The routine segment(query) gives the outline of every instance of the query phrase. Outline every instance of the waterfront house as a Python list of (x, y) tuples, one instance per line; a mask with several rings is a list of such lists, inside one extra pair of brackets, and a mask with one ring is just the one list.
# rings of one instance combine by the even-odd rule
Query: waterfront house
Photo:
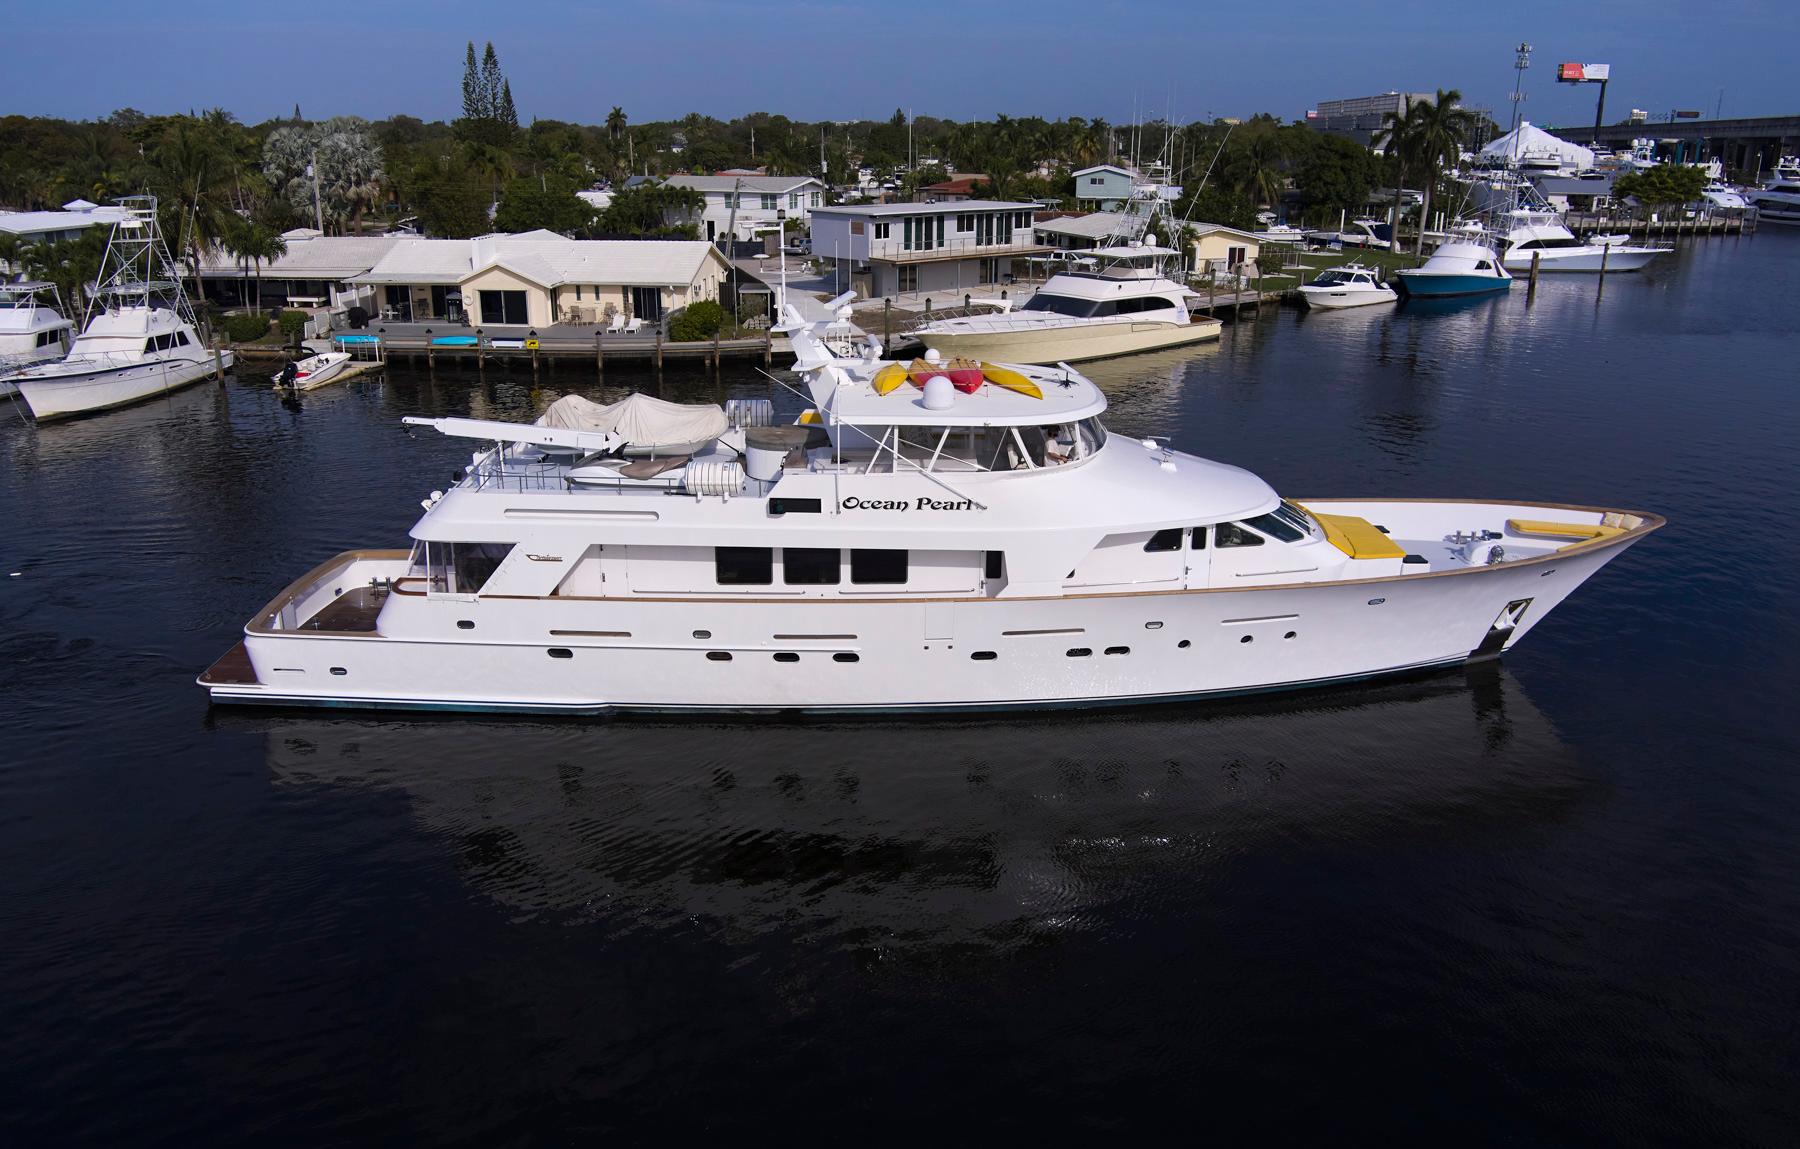
[(816, 259), (832, 261), (837, 290), (855, 287), (868, 297), (937, 292), (949, 294), (981, 285), (1011, 282), (1015, 261), (1045, 251), (1036, 238), (1033, 223), (1036, 205), (1028, 203), (974, 201), (948, 204), (895, 203), (820, 207), (811, 212), (811, 251)]
[(1201, 223), (1189, 225), (1188, 231), (1192, 239), (1192, 265), (1195, 276), (1211, 276), (1223, 279), (1242, 274), (1248, 278), (1258, 274), (1256, 269), (1260, 254), (1260, 240), (1252, 233), (1224, 225)]
[(701, 238), (711, 242), (734, 230), (736, 240), (751, 240), (766, 232), (778, 230), (784, 213), (791, 234), (804, 234), (809, 211), (823, 204), (824, 184), (812, 176), (709, 175), (671, 175), (666, 182), (668, 186), (689, 188), (702, 194), (705, 202), (701, 212), (682, 221), (698, 223)]
[(16, 236), (23, 245), (57, 242), (76, 238), (89, 228), (97, 226), (109, 226), (123, 216), (124, 209), (115, 205), (100, 206), (83, 199), (77, 199), (64, 204), (61, 210), (12, 212), (0, 210), (0, 232)]
[(546, 327), (563, 322), (596, 323), (615, 313), (654, 321), (697, 300), (717, 300), (730, 265), (710, 243), (684, 240), (572, 240), (545, 230), (514, 235), (498, 234), (466, 239), (398, 238), (392, 250), (354, 282), (377, 290), (378, 317), (388, 321), (469, 323), (478, 326)]
[(1053, 216), (1040, 216), (1034, 225), (1041, 243), (1059, 250), (1086, 250), (1108, 245), (1114, 237), (1126, 233), (1128, 216), (1120, 212), (1092, 212), (1084, 214), (1058, 213)]
[(402, 236), (326, 236), (313, 228), (298, 228), (282, 234), (287, 249), (276, 259), (247, 264), (218, 246), (206, 253), (199, 266), (198, 296), (226, 307), (260, 304), (265, 307), (329, 308), (339, 312), (357, 304), (375, 312), (374, 293), (369, 285), (352, 282), (369, 271), (401, 240)]
[(1079, 206), (1087, 210), (1116, 211), (1130, 201), (1137, 176), (1131, 169), (1112, 164), (1099, 164), (1074, 172), (1075, 194)]
[(924, 203), (962, 202), (974, 199), (977, 186), (989, 184), (987, 175), (975, 173), (962, 173), (950, 179), (920, 188), (916, 199)]

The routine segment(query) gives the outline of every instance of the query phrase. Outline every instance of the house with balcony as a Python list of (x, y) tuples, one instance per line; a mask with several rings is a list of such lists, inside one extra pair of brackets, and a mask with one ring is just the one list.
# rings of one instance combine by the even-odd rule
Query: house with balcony
[(668, 186), (689, 188), (703, 195), (705, 203), (700, 212), (687, 220), (698, 224), (701, 239), (711, 242), (731, 233), (740, 241), (754, 240), (765, 232), (778, 230), (784, 217), (790, 234), (804, 234), (810, 211), (824, 203), (824, 183), (813, 176), (720, 175), (703, 176), (682, 174), (670, 176), (665, 182)]
[(910, 293), (954, 293), (980, 286), (1012, 282), (1015, 262), (1047, 250), (1038, 243), (1033, 224), (1036, 205), (1016, 202), (972, 201), (957, 203), (894, 203), (821, 207), (811, 212), (811, 250), (815, 259), (830, 261), (839, 291), (853, 287), (870, 299)]

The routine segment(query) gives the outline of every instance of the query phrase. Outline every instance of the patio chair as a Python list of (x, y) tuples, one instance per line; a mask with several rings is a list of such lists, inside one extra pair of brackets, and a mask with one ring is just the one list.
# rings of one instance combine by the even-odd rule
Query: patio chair
[(623, 313), (615, 313), (611, 318), (610, 322), (606, 329), (606, 333), (612, 334), (624, 331), (626, 322)]
[(627, 322), (624, 329), (625, 333), (630, 334), (635, 334), (642, 330), (646, 325), (647, 321), (640, 317), (634, 317)]

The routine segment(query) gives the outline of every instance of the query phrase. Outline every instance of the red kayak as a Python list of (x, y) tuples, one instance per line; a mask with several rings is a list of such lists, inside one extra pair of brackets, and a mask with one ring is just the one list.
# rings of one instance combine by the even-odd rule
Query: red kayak
[(923, 387), (925, 380), (935, 375), (942, 375), (948, 378), (956, 389), (965, 393), (972, 393), (979, 389), (985, 379), (978, 363), (973, 360), (960, 357), (934, 364), (922, 358), (915, 359), (909, 368), (908, 376), (915, 385)]

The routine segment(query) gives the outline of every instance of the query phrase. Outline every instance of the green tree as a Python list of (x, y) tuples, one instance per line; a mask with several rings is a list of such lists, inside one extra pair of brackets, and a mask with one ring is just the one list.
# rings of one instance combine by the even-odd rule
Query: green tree
[(452, 125), (459, 139), (503, 148), (511, 146), (518, 130), (516, 110), (512, 106), (509, 83), (505, 77), (491, 41), (487, 43), (479, 65), (475, 65), (472, 41), (466, 46), (463, 85), (463, 115)]
[(490, 228), (488, 209), (492, 201), (487, 180), (454, 153), (418, 161), (409, 176), (409, 203), (426, 234), (441, 238), (466, 238), (487, 232)]
[(645, 184), (635, 188), (623, 188), (615, 192), (612, 201), (595, 222), (594, 230), (605, 235), (640, 238), (699, 238), (698, 226), (691, 218), (704, 208), (704, 195), (693, 189), (654, 184)]
[(94, 227), (85, 230), (73, 239), (29, 245), (20, 253), (27, 276), (53, 283), (73, 314), (79, 314), (89, 304), (85, 292), (98, 276), (108, 237), (104, 228)]
[(1341, 136), (1320, 136), (1309, 158), (1295, 175), (1307, 209), (1327, 209), (1331, 211), (1354, 211), (1366, 202), (1379, 172), (1375, 157), (1366, 148)]
[(1706, 182), (1705, 170), (1680, 164), (1659, 164), (1642, 170), (1625, 173), (1615, 179), (1612, 195), (1616, 198), (1634, 197), (1647, 207), (1662, 208), (1685, 204), (1699, 199)]
[[(1425, 228), (1429, 226), (1431, 204), (1434, 190), (1445, 169), (1457, 163), (1464, 143), (1475, 125), (1472, 115), (1458, 106), (1461, 96), (1460, 91), (1437, 89), (1434, 101), (1420, 105), (1417, 120), (1411, 136), (1413, 162), (1423, 179), (1423, 197), (1420, 225), (1415, 251), (1421, 253)], [(1398, 251), (1398, 231), (1396, 227), (1393, 247)]]
[(517, 178), (506, 184), (494, 221), (497, 230), (505, 232), (522, 232), (544, 228), (564, 235), (587, 231), (592, 227), (596, 213), (593, 207), (575, 195), (575, 185), (560, 175), (544, 174)]
[(287, 244), (281, 235), (254, 221), (240, 217), (234, 217), (221, 239), (221, 246), (239, 262), (240, 266), (247, 269), (255, 265), (255, 308), (261, 311), (260, 290), (260, 273), (263, 263), (279, 258), (286, 250)]
[(1414, 167), (1422, 118), (1422, 105), (1408, 100), (1403, 110), (1383, 112), (1382, 125), (1374, 134), (1374, 142), (1385, 151), (1393, 170), (1394, 180), (1392, 248), (1395, 252), (1401, 251), (1400, 226), (1404, 203), (1404, 183), (1406, 176)]

